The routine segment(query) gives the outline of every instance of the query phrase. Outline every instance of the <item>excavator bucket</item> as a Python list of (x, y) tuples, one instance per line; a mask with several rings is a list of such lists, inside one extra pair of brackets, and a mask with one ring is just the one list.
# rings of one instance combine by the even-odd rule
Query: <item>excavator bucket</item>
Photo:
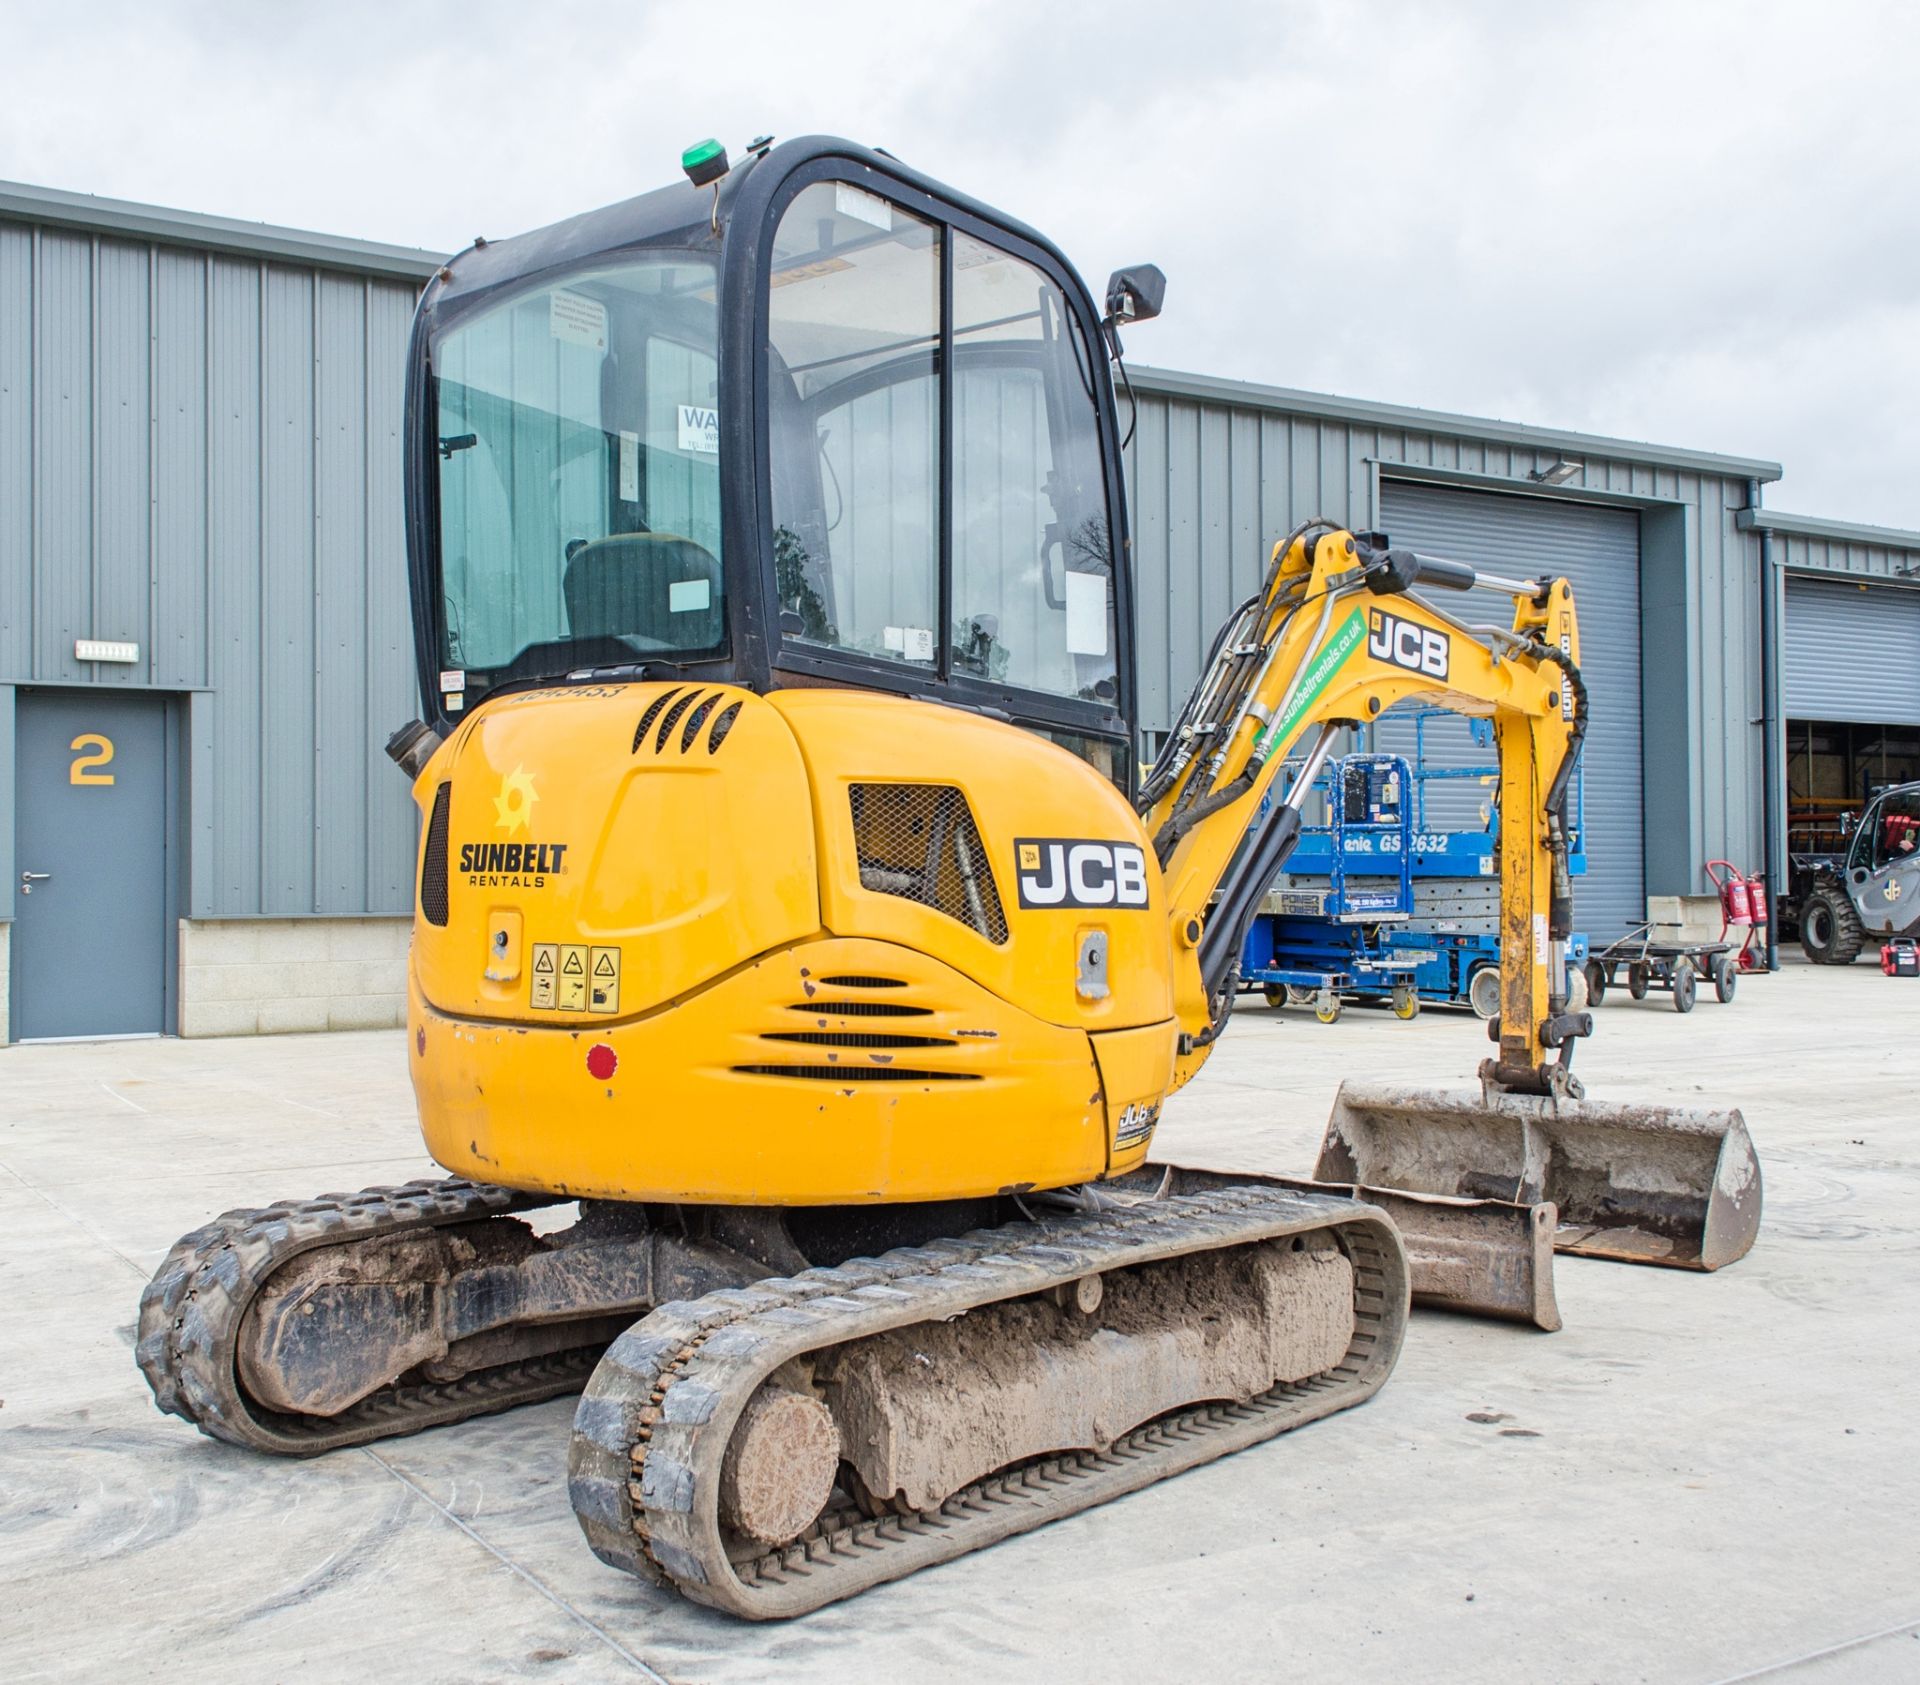
[(1710, 1272), (1740, 1259), (1752, 1247), (1761, 1219), (1762, 1189), (1759, 1165), (1740, 1111), (1614, 1103), (1349, 1081), (1338, 1093), (1315, 1171), (1315, 1179), (1420, 1194), (1558, 1206), (1557, 1251)]

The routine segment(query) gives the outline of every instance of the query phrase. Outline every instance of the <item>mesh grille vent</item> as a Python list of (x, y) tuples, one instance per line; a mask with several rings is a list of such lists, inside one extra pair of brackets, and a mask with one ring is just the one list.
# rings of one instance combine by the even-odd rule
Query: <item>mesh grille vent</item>
[(1008, 930), (993, 876), (966, 798), (958, 787), (914, 784), (853, 784), (849, 791), (862, 888), (922, 903), (962, 923), (997, 945), (1007, 942)]
[(707, 748), (709, 754), (716, 753), (735, 723), (743, 705), (740, 701), (736, 701), (721, 712), (713, 727), (708, 739)]
[(788, 1011), (807, 1014), (818, 1018), (866, 1016), (908, 1017), (931, 1016), (932, 1008), (881, 1001), (852, 1000), (815, 1003), (797, 1003), (789, 1006)]
[(423, 856), (420, 887), (420, 901), (422, 916), (435, 927), (446, 927), (449, 915), (447, 858), (451, 787), (450, 782), (443, 782), (438, 786), (429, 822)]
[(632, 745), (632, 752), (636, 753), (654, 721), (660, 712), (673, 697), (679, 694), (678, 688), (661, 693), (653, 700), (644, 711), (638, 723)]
[(905, 987), (907, 982), (903, 979), (866, 975), (834, 975), (820, 978), (821, 984), (839, 987), (876, 989)]
[(663, 751), (666, 743), (680, 717), (694, 702), (698, 694), (697, 690), (690, 689), (677, 699), (667, 711), (660, 724), (654, 746), (656, 754)]
[(683, 754), (689, 751), (698, 731), (722, 696), (722, 692), (714, 692), (701, 701), (687, 718), (680, 740), (680, 749)]

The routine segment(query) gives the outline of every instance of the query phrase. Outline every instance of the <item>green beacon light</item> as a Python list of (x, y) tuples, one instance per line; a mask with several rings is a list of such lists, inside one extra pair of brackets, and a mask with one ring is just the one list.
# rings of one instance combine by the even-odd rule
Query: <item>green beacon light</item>
[(716, 182), (728, 173), (729, 165), (725, 147), (717, 139), (707, 139), (689, 147), (682, 153), (681, 164), (691, 183), (697, 188)]

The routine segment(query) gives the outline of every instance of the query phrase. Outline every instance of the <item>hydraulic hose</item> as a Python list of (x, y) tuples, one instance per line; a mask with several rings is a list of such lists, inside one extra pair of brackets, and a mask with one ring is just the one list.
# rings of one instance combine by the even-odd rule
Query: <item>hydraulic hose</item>
[[(1300, 523), (1273, 549), (1260, 591), (1237, 607), (1215, 634), (1199, 681), (1188, 694), (1174, 728), (1143, 785), (1139, 806), (1143, 812), (1164, 796), (1187, 767), (1197, 763), (1204, 769), (1211, 750), (1215, 762), (1228, 746), (1286, 622), (1267, 635), (1261, 624), (1278, 604), (1281, 594), (1281, 570), (1294, 544), (1315, 531), (1340, 531), (1338, 524), (1322, 516)], [(1199, 785), (1203, 773), (1195, 772), (1175, 799), (1174, 809), (1154, 840), (1163, 862), (1195, 819), (1187, 810), (1205, 799)], [(1192, 728), (1195, 711), (1204, 704), (1212, 716), (1210, 727), (1199, 741), (1183, 742), (1183, 734)], [(1230, 639), (1251, 609), (1259, 611), (1240, 648), (1230, 648)], [(1252, 638), (1257, 636), (1266, 660), (1252, 666)], [(1229, 795), (1220, 791), (1228, 803), (1246, 792), (1242, 784)], [(1208, 805), (1207, 812), (1216, 811), (1225, 802)]]
[(1567, 679), (1574, 705), (1567, 746), (1545, 801), (1547, 809), (1564, 819), (1565, 800), (1583, 745), (1588, 723), (1588, 692), (1578, 665), (1558, 649), (1542, 642), (1531, 647), (1537, 658), (1559, 667)]
[[(1578, 665), (1554, 646), (1537, 641), (1527, 647), (1538, 659), (1559, 667), (1567, 681), (1574, 705), (1566, 748), (1544, 801), (1554, 870), (1549, 910), (1549, 937), (1557, 943), (1570, 938), (1573, 928), (1573, 897), (1568, 858), (1566, 801), (1584, 743), (1588, 720), (1588, 693)], [(1557, 999), (1562, 985), (1557, 975), (1552, 981), (1553, 994)]]
[(1238, 961), (1249, 930), (1269, 887), (1296, 845), (1302, 822), (1302, 806), (1330, 752), (1338, 727), (1324, 724), (1286, 798), (1269, 812), (1246, 849), (1227, 874), (1206, 919), (1199, 944), (1199, 965), (1209, 1000), (1224, 987)]
[[(1182, 837), (1207, 818), (1241, 799), (1255, 788), (1268, 757), (1274, 726), (1268, 725), (1266, 744), (1257, 736), (1241, 772), (1220, 788), (1201, 797), (1191, 790), (1182, 792), (1182, 799), (1153, 839), (1156, 856), (1165, 867)], [(1312, 657), (1324, 635), (1337, 594), (1324, 591), (1319, 622), (1307, 645), (1308, 660), (1296, 671), (1271, 719), (1283, 719), (1299, 690)], [(1251, 694), (1273, 659), (1271, 643), (1284, 633), (1285, 621), (1271, 639), (1267, 657), (1250, 685), (1243, 686), (1218, 754), (1222, 756), (1249, 710)]]

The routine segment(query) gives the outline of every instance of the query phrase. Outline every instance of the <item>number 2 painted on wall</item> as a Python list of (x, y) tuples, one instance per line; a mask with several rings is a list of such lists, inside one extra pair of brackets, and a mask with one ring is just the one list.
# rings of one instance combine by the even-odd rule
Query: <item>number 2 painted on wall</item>
[(101, 734), (84, 734), (71, 741), (70, 750), (86, 752), (77, 754), (70, 767), (70, 784), (77, 785), (110, 786), (115, 783), (114, 774), (102, 770), (112, 761), (115, 751), (112, 741)]

